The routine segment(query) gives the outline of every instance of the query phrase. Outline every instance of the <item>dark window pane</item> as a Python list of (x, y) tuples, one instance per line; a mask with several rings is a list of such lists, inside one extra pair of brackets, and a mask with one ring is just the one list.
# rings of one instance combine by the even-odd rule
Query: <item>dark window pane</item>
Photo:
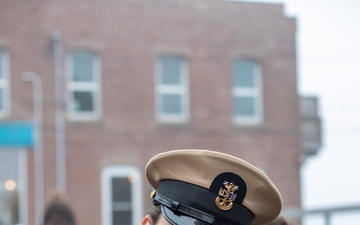
[(252, 61), (243, 60), (235, 62), (234, 67), (233, 79), (235, 88), (236, 87), (253, 87), (255, 86), (254, 75), (254, 64)]
[(92, 92), (80, 91), (75, 91), (73, 92), (74, 110), (77, 111), (81, 111), (86, 112), (84, 111), (90, 112), (94, 110), (94, 103), (93, 99), (94, 97)]
[(113, 225), (132, 225), (132, 217), (131, 212), (127, 211), (114, 211), (113, 214)]
[(113, 202), (125, 201), (130, 202), (131, 200), (131, 184), (127, 178), (113, 178), (112, 181), (112, 190)]
[(251, 116), (255, 115), (255, 101), (253, 97), (236, 97), (235, 100), (235, 114), (239, 116)]
[(180, 72), (181, 70), (181, 59), (176, 57), (163, 57), (162, 59), (161, 57), (162, 74), (162, 78), (161, 82), (162, 84), (166, 84), (179, 85), (181, 82)]
[(177, 94), (166, 94), (162, 95), (162, 101), (163, 105), (162, 112), (165, 113), (174, 113), (179, 114), (182, 112), (181, 107), (181, 96)]
[(73, 80), (76, 81), (86, 81), (90, 82), (94, 80), (93, 73), (93, 57), (91, 54), (81, 53), (76, 53), (74, 54), (73, 55)]

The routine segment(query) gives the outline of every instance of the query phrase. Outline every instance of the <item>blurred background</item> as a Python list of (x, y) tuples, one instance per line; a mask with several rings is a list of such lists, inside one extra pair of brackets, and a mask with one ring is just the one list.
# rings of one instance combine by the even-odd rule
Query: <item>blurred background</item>
[(42, 224), (48, 194), (55, 189), (67, 195), (78, 224), (127, 225), (138, 225), (152, 203), (147, 197), (151, 190), (143, 171), (147, 161), (153, 155), (167, 150), (191, 148), (218, 150), (243, 158), (263, 170), (273, 181), (282, 193), (284, 204), (282, 213), (290, 224), (315, 225), (358, 225), (360, 221), (360, 167), (359, 159), (360, 133), (359, 75), (360, 55), (359, 2), (355, 0), (277, 0), (240, 1), (204, 0), (109, 0), (105, 1), (41, 0), (0, 0), (0, 225), (29, 225)]

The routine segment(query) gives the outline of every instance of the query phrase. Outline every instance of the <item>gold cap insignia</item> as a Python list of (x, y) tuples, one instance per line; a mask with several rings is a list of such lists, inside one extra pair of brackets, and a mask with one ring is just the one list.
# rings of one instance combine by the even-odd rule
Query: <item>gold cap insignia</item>
[(233, 201), (235, 201), (237, 194), (234, 193), (239, 187), (230, 182), (230, 183), (226, 181), (222, 184), (224, 184), (225, 188), (220, 188), (218, 194), (219, 196), (215, 199), (215, 203), (218, 208), (222, 210), (227, 210), (231, 209), (233, 205)]
[(156, 194), (156, 191), (154, 190), (150, 193), (150, 197), (151, 199), (155, 198)]

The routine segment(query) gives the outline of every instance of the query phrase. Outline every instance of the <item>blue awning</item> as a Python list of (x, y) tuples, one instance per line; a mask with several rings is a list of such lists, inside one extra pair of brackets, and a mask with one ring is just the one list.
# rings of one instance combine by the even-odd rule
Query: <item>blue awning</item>
[(18, 147), (32, 148), (34, 145), (34, 127), (33, 123), (27, 122), (0, 122), (0, 148), (20, 148)]

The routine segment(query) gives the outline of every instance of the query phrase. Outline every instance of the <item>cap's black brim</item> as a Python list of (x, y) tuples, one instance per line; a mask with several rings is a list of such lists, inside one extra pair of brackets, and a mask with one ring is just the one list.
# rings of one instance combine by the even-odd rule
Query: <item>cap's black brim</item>
[(189, 216), (185, 215), (181, 213), (176, 213), (171, 210), (165, 206), (163, 205), (161, 205), (161, 210), (164, 217), (170, 224), (175, 225), (211, 225), (207, 223)]

